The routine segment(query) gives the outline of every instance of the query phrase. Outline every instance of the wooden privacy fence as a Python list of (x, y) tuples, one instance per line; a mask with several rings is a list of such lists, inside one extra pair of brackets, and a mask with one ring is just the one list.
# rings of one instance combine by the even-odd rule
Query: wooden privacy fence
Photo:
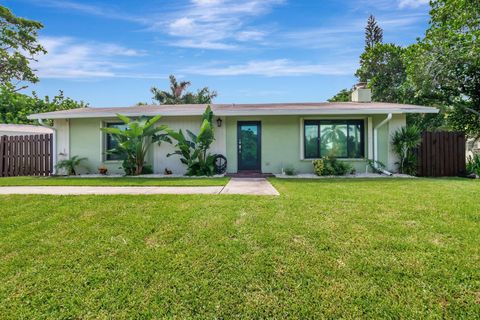
[(418, 176), (432, 177), (449, 176), (457, 176), (464, 175), (466, 171), (466, 141), (464, 133), (450, 132), (422, 132), (422, 141), (417, 153), (418, 157)]
[(41, 134), (39, 135), (11, 136), (0, 136), (0, 177), (15, 176), (47, 176), (52, 173), (53, 165), (52, 153), (53, 147), (53, 134)]

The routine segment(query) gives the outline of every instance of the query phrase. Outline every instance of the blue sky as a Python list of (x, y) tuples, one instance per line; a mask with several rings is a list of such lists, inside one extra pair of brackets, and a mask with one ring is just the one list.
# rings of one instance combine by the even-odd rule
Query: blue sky
[(363, 49), (363, 29), (369, 14), (375, 15), (384, 32), (384, 41), (407, 45), (423, 35), (428, 23), (428, 0), (214, 0), (140, 1), (0, 0), (17, 15), (40, 21), (46, 26), (40, 33), (40, 40), (49, 52), (34, 65), (42, 81), (26, 90), (34, 90), (41, 95), (55, 95), (60, 88), (70, 97), (87, 102), (92, 106), (128, 106), (140, 102), (151, 102), (150, 86), (168, 88), (168, 74), (192, 81), (192, 90), (205, 86), (218, 91), (219, 95), (215, 102), (222, 103), (289, 102), (309, 102), (324, 101), (343, 88), (351, 87), (355, 82), (353, 74), (358, 66), (358, 57)]

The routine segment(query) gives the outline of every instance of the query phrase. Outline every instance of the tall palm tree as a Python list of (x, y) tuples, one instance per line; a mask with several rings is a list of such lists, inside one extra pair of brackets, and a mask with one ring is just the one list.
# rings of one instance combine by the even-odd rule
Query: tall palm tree
[(186, 91), (190, 85), (190, 81), (184, 81), (178, 82), (174, 76), (170, 74), (170, 91), (164, 91), (154, 87), (151, 88), (151, 92), (154, 94), (153, 99), (158, 101), (161, 104), (208, 104), (212, 103), (212, 100), (217, 96), (217, 92), (213, 90), (212, 91), (207, 87), (200, 89), (195, 93)]
[(155, 87), (151, 87), (151, 91), (154, 95), (154, 99), (160, 102), (160, 104), (178, 104), (182, 103), (182, 95), (185, 90), (191, 85), (191, 81), (184, 81), (178, 82), (174, 75), (169, 75), (170, 87), (170, 92), (161, 90)]

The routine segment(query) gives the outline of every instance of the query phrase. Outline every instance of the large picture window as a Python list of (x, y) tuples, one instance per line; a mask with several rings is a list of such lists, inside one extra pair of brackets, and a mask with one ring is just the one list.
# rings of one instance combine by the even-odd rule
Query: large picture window
[(307, 159), (318, 158), (326, 156), (340, 158), (364, 158), (364, 120), (305, 120), (304, 125), (304, 157)]
[[(116, 148), (118, 142), (109, 134), (106, 134), (105, 154), (106, 154), (105, 158), (107, 161), (124, 160), (122, 156), (114, 154), (107, 153), (107, 151)], [(108, 123), (107, 122), (106, 127), (112, 128), (110, 127), (118, 128), (124, 130), (128, 127), (123, 123)]]

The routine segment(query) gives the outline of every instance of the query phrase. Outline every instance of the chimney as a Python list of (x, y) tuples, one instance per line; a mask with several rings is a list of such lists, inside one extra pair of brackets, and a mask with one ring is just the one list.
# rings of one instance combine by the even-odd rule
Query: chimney
[(365, 103), (371, 102), (371, 89), (367, 88), (367, 83), (363, 82), (361, 82), (354, 85), (354, 89), (351, 95), (351, 98), (352, 102), (356, 102)]

